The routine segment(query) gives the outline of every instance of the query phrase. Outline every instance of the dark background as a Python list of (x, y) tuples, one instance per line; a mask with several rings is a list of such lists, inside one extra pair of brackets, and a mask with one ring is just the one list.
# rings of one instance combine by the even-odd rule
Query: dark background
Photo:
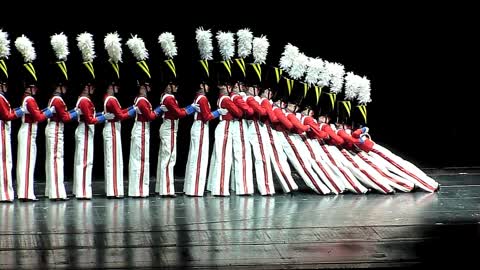
[[(34, 63), (40, 80), (40, 90), (36, 98), (41, 108), (45, 107), (52, 91), (50, 76), (55, 59), (50, 44), (50, 35), (63, 31), (69, 38), (70, 53), (67, 63), (69, 74), (72, 79), (69, 90), (65, 99), (69, 108), (73, 107), (79, 92), (75, 76), (82, 63), (75, 36), (86, 30), (94, 35), (97, 57), (94, 64), (98, 74), (107, 59), (102, 40), (107, 32), (118, 31), (124, 44), (131, 34), (137, 34), (144, 39), (150, 54), (149, 65), (154, 78), (152, 94), (148, 97), (155, 107), (159, 102), (158, 73), (163, 54), (157, 40), (159, 34), (168, 30), (175, 35), (179, 54), (175, 60), (182, 82), (178, 96), (179, 103), (183, 106), (193, 102), (194, 93), (189, 76), (192, 64), (198, 57), (194, 31), (198, 27), (233, 31), (247, 27), (257, 36), (265, 34), (271, 43), (267, 63), (277, 65), (284, 46), (289, 42), (299, 47), (306, 55), (344, 64), (347, 70), (371, 79), (373, 102), (368, 105), (369, 125), (373, 139), (422, 167), (480, 166), (476, 129), (478, 112), (477, 107), (478, 87), (474, 82), (477, 75), (478, 45), (475, 27), (478, 23), (471, 7), (443, 5), (374, 5), (341, 3), (337, 6), (297, 2), (267, 4), (261, 8), (259, 3), (225, 3), (206, 7), (203, 3), (167, 6), (162, 2), (159, 7), (132, 4), (119, 8), (108, 8), (77, 6), (73, 2), (68, 11), (57, 11), (50, 7), (45, 11), (19, 11), (0, 17), (0, 28), (10, 33), (12, 55), (7, 62), (11, 77), (11, 85), (8, 96), (12, 106), (19, 106), (22, 90), (19, 75), (22, 61), (12, 42), (23, 33), (34, 42), (38, 57)], [(121, 70), (123, 82), (118, 97), (124, 107), (131, 105), (136, 94), (133, 79), (130, 74), (132, 59), (130, 52), (125, 44)], [(191, 117), (180, 120), (178, 137), (176, 175), (183, 176), (189, 147)], [(75, 122), (65, 127), (65, 171), (67, 179), (72, 178)], [(97, 125), (95, 136), (94, 178), (103, 178), (102, 125)], [(159, 143), (158, 132), (160, 120), (151, 123), (151, 147), (150, 151), (151, 173), (155, 175)], [(44, 122), (39, 127), (36, 175), (39, 180), (44, 179)], [(128, 153), (133, 120), (122, 121), (125, 173), (128, 168)], [(99, 83), (94, 99), (97, 110), (101, 112), (104, 87)], [(12, 139), (15, 165), (17, 133), (20, 121), (13, 121)], [(211, 124), (212, 133), (217, 122)], [(215, 108), (213, 96), (211, 103)]]

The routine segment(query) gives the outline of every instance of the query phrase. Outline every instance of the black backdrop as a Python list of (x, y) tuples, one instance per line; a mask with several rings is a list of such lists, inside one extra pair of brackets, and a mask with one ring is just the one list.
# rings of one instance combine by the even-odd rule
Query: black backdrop
[[(480, 166), (480, 160), (475, 153), (478, 149), (476, 132), (478, 87), (473, 82), (476, 74), (468, 64), (474, 62), (473, 48), (479, 48), (472, 32), (475, 20), (468, 7), (434, 6), (355, 6), (331, 7), (313, 6), (296, 2), (288, 6), (264, 8), (255, 12), (246, 9), (215, 6), (214, 10), (197, 4), (171, 8), (127, 7), (114, 12), (96, 9), (85, 11), (79, 8), (76, 15), (73, 6), (68, 12), (32, 13), (19, 20), (14, 16), (0, 17), (0, 28), (9, 33), (12, 41), (21, 34), (27, 35), (35, 44), (38, 56), (35, 66), (39, 75), (41, 88), (37, 98), (40, 107), (45, 107), (52, 90), (49, 81), (49, 71), (54, 58), (49, 41), (50, 35), (60, 32), (67, 34), (71, 53), (67, 63), (72, 82), (66, 100), (69, 108), (74, 106), (79, 90), (75, 83), (75, 73), (82, 64), (74, 36), (86, 30), (94, 35), (97, 57), (94, 64), (98, 70), (107, 59), (103, 44), (105, 33), (118, 31), (124, 42), (134, 33), (145, 39), (150, 55), (150, 67), (155, 78), (163, 55), (157, 40), (159, 34), (167, 30), (175, 35), (179, 52), (176, 62), (183, 82), (177, 96), (182, 106), (192, 102), (194, 96), (188, 75), (193, 61), (198, 58), (194, 32), (196, 27), (235, 31), (244, 27), (250, 28), (256, 36), (266, 34), (271, 45), (267, 62), (277, 64), (285, 43), (289, 42), (297, 46), (309, 56), (317, 56), (327, 60), (343, 63), (348, 71), (367, 76), (371, 80), (373, 102), (368, 106), (369, 122), (373, 139), (423, 167)], [(183, 176), (188, 152), (191, 117), (180, 121), (178, 140), (176, 175)], [(12, 43), (12, 56), (8, 61), (11, 77), (11, 85), (8, 97), (14, 106), (20, 103), (21, 91), (18, 73), (21, 66), (21, 58)], [(120, 67), (123, 77), (121, 92), (118, 97), (123, 106), (130, 106), (136, 92), (126, 64), (132, 61), (128, 48), (124, 46), (124, 64)], [(74, 134), (76, 123), (65, 125), (65, 171), (67, 179), (71, 178), (73, 168)], [(102, 125), (97, 125), (95, 138), (94, 178), (103, 178)], [(155, 175), (159, 142), (158, 131), (160, 124), (159, 119), (151, 124), (151, 174)], [(44, 179), (44, 122), (39, 127), (36, 177), (40, 180)], [(121, 123), (126, 173), (128, 166), (128, 156), (132, 119)], [(12, 139), (15, 165), (17, 133), (20, 121), (13, 121)], [(102, 108), (103, 88), (100, 84), (94, 99), (98, 111)], [(149, 98), (154, 105), (159, 104), (159, 90), (155, 85)]]

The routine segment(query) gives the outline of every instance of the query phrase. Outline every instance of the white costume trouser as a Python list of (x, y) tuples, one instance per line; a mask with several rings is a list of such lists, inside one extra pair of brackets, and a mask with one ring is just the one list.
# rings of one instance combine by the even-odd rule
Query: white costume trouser
[(232, 136), (233, 158), (233, 162), (232, 189), (239, 195), (254, 194), (253, 174), (253, 170), (251, 148), (249, 141), (249, 130), (247, 120), (243, 119), (238, 120), (232, 120), (230, 123), (230, 127)]
[[(333, 146), (329, 149), (334, 149), (334, 147), (338, 150), (337, 154), (339, 159), (345, 164), (362, 183), (384, 194), (391, 193), (395, 190), (388, 184), (388, 180), (384, 179), (381, 175), (372, 168), (366, 164), (359, 158), (353, 155), (345, 149), (339, 149)], [(333, 150), (330, 152), (334, 152)]]
[(389, 180), (389, 185), (398, 190), (404, 192), (410, 192), (415, 186), (414, 182), (410, 181), (390, 172), (384, 164), (375, 160), (374, 158), (362, 151), (362, 152), (357, 153), (358, 158), (359, 157), (366, 163), (373, 168), (385, 178), (385, 179)]
[(210, 190), (213, 195), (226, 196), (230, 195), (229, 190), (229, 185), (232, 162), (232, 137), (230, 125), (232, 121), (225, 120), (220, 121), (215, 130), (215, 139), (213, 153), (211, 158), (208, 179), (208, 190)]
[(64, 182), (64, 123), (52, 121), (49, 120), (45, 129), (46, 149), (46, 159), (45, 163), (46, 175), (46, 184), (45, 195), (51, 199), (63, 199), (67, 198)]
[(315, 154), (315, 151), (312, 145), (312, 140), (308, 138), (304, 135), (301, 135), (300, 137), (307, 149), (311, 159), (310, 160), (312, 167), (317, 174), (331, 191), (336, 194), (342, 193), (345, 189), (343, 182), (332, 170), (327, 164), (327, 163)]
[(128, 196), (137, 197), (149, 197), (150, 164), (149, 161), (150, 127), (150, 123), (148, 122), (135, 121), (134, 125), (131, 132), (131, 139), (129, 161), (129, 179)]
[(176, 161), (176, 141), (178, 126), (178, 120), (164, 119), (163, 123), (161, 124), (159, 133), (160, 135), (160, 147), (158, 156), (157, 173), (157, 179), (155, 191), (159, 193), (159, 195), (175, 195), (174, 184), (174, 168)]
[(407, 161), (399, 157), (391, 152), (387, 149), (379, 145), (374, 145), (373, 149), (368, 153), (377, 160), (383, 160), (388, 169), (393, 172), (408, 180), (413, 182), (419, 187), (424, 190), (429, 192), (433, 192), (438, 189), (438, 183), (433, 179), (428, 176), (414, 165)]
[(92, 198), (92, 190), (91, 186), (92, 174), (94, 151), (94, 143), (93, 145), (95, 126), (93, 125), (89, 125), (83, 122), (79, 122), (75, 132), (75, 143), (76, 147), (75, 150), (74, 173), (73, 190), (73, 194), (78, 198)]
[[(297, 184), (295, 183), (291, 174), (291, 170), (286, 156), (283, 150), (283, 147), (278, 137), (277, 131), (272, 129), (270, 125), (266, 125), (271, 147), (270, 157), (271, 163), (277, 177), (280, 182), (283, 191), (287, 193), (293, 191), (298, 190)], [(284, 136), (281, 133), (280, 136)]]
[(277, 133), (280, 135), (278, 137), (282, 143), (284, 151), (288, 158), (290, 162), (303, 179), (307, 186), (319, 194), (329, 194), (330, 190), (324, 185), (315, 173), (311, 167), (310, 160), (307, 155), (308, 151), (298, 135), (294, 134), (289, 135), (286, 131)]
[(190, 145), (186, 168), (185, 176), (184, 191), (186, 195), (195, 196), (203, 196), (204, 193), (206, 180), (208, 163), (209, 145), (209, 123), (199, 120), (195, 120), (192, 126), (190, 134)]
[(321, 144), (317, 141), (313, 141), (314, 148), (318, 156), (328, 164), (337, 175), (343, 176), (344, 184), (347, 190), (352, 192), (361, 194), (365, 193), (369, 190), (361, 184), (348, 168), (344, 166), (341, 162), (335, 160), (326, 145)]
[(11, 132), (10, 121), (7, 122), (0, 120), (0, 162), (1, 160), (0, 169), (0, 201), (14, 201), (14, 192), (12, 184), (12, 177), (11, 173), (12, 169), (11, 137)]
[(17, 163), (16, 174), (17, 172), (17, 193), (19, 199), (36, 199), (34, 192), (34, 178), (34, 172), (37, 150), (36, 142), (37, 132), (37, 123), (25, 123), (23, 122), (20, 127), (18, 134)]
[(263, 123), (257, 120), (249, 120), (249, 140), (251, 144), (254, 155), (254, 159), (257, 187), (261, 195), (271, 195), (275, 193), (272, 174), (270, 158), (271, 146), (266, 128)]
[(121, 129), (121, 122), (106, 122), (103, 130), (104, 148), (104, 154), (105, 162), (104, 166), (105, 180), (105, 190), (107, 196), (122, 197), (124, 196), (123, 178), (123, 157), (122, 152)]

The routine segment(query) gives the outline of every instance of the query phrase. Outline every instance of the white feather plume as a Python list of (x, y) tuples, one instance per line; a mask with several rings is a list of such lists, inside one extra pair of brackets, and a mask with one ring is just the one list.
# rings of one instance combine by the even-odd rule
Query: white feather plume
[(347, 72), (345, 78), (345, 99), (348, 100), (353, 100), (357, 95), (361, 87), (362, 82), (362, 78), (359, 76), (351, 72)]
[(8, 33), (3, 31), (4, 30), (0, 29), (0, 59), (6, 58), (7, 60), (10, 54), (10, 41), (8, 38)]
[(160, 35), (158, 39), (164, 53), (168, 59), (172, 59), (173, 57), (177, 55), (177, 49), (174, 36), (173, 34), (169, 32), (165, 32)]
[(36, 58), (36, 53), (32, 43), (25, 35), (21, 35), (23, 36), (17, 38), (15, 41), (15, 46), (17, 49), (22, 55), (24, 59), (24, 62), (28, 63), (34, 61)]
[(344, 77), (345, 73), (344, 66), (340, 64), (336, 63), (331, 63), (327, 61), (325, 63), (325, 67), (328, 74), (328, 84), (332, 93), (336, 93), (337, 94), (341, 92), (344, 82)]
[(92, 34), (85, 32), (86, 33), (79, 34), (76, 39), (77, 41), (77, 45), (78, 47), (81, 52), (82, 56), (84, 62), (91, 62), (96, 57), (94, 47), (94, 43)]
[(280, 66), (285, 72), (289, 72), (292, 66), (294, 61), (300, 53), (298, 47), (294, 46), (289, 43), (285, 47), (285, 49), (280, 59)]
[(294, 60), (289, 72), (288, 73), (291, 77), (292, 79), (299, 80), (303, 77), (306, 71), (308, 62), (308, 58), (305, 54), (301, 53), (300, 52)]
[(142, 61), (148, 59), (149, 56), (148, 51), (146, 48), (143, 40), (135, 35), (136, 36), (132, 36), (127, 42), (127, 45), (136, 59), (138, 60), (136, 61)]
[(109, 61), (113, 62), (114, 63), (122, 62), (122, 53), (121, 40), (122, 40), (119, 36), (117, 32), (113, 33), (109, 33), (105, 36), (104, 41), (104, 45), (107, 52), (109, 56)]
[(219, 47), (219, 49), (223, 59), (224, 60), (226, 61), (231, 59), (234, 55), (235, 51), (235, 43), (234, 34), (230, 32), (225, 32), (219, 31), (216, 36)]
[(196, 39), (201, 59), (204, 60), (212, 60), (213, 58), (212, 53), (213, 55), (212, 34), (210, 30), (205, 30), (201, 27), (196, 29)]
[(251, 31), (247, 28), (236, 31), (238, 32), (237, 33), (237, 37), (238, 43), (237, 53), (240, 58), (245, 58), (249, 56), (252, 52), (252, 47), (253, 35)]
[(316, 58), (309, 58), (307, 65), (307, 70), (305, 78), (305, 80), (308, 84), (312, 85), (317, 83), (320, 77), (320, 73), (324, 70), (324, 64), (322, 59)]
[(255, 37), (253, 40), (253, 51), (254, 63), (259, 64), (265, 64), (269, 46), (270, 45), (268, 40), (267, 37), (262, 35), (261, 37)]
[(371, 89), (370, 80), (364, 76), (365, 77), (360, 78), (360, 86), (358, 90), (357, 97), (359, 104), (365, 105), (370, 102), (371, 102)]
[(62, 33), (58, 34), (56, 34), (51, 36), (51, 44), (54, 51), (58, 60), (63, 61), (67, 60), (67, 56), (69, 55), (68, 43), (68, 39), (66, 35)]

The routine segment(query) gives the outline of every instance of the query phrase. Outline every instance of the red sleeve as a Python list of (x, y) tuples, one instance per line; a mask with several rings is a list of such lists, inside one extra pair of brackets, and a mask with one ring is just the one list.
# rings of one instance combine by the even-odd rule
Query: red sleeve
[(288, 114), (287, 117), (288, 119), (292, 124), (296, 132), (302, 133), (308, 131), (309, 127), (305, 125), (304, 125), (298, 120), (294, 114)]
[(70, 115), (67, 110), (65, 103), (60, 100), (60, 98), (53, 98), (53, 100), (51, 104), (55, 107), (55, 113), (58, 118), (62, 120), (61, 121), (65, 123), (71, 121)]
[(127, 109), (123, 110), (122, 109), (117, 99), (115, 98), (110, 98), (107, 103), (106, 106), (107, 112), (114, 114), (116, 119), (121, 120), (119, 121), (124, 120), (129, 118), (128, 111)]
[(369, 152), (372, 150), (375, 144), (372, 140), (368, 139), (366, 139), (365, 142), (358, 145), (359, 147), (359, 148), (368, 153)]
[(255, 99), (254, 97), (250, 96), (247, 99), (247, 104), (257, 113), (261, 116), (265, 116), (266, 114), (266, 110), (262, 107), (260, 105)]
[(363, 133), (362, 129), (357, 129), (353, 132), (352, 133), (352, 137), (357, 138), (359, 138), (362, 133)]
[(248, 105), (247, 104), (240, 95), (236, 95), (233, 99), (233, 103), (240, 109), (248, 115), (246, 116), (252, 116), (254, 113), (253, 109)]
[(242, 117), (243, 114), (239, 107), (236, 106), (230, 99), (231, 98), (224, 98), (222, 101), (221, 106), (222, 104), (222, 108), (226, 108), (233, 117), (238, 118)]
[(137, 106), (143, 116), (144, 116), (150, 121), (154, 121), (157, 116), (151, 109), (150, 105), (148, 104), (146, 100), (142, 99), (141, 99), (137, 102)]
[(345, 131), (346, 130), (341, 129), (339, 131), (338, 129), (337, 135), (341, 137), (343, 140), (349, 144), (358, 144), (360, 143), (359, 139), (355, 138), (354, 138)]
[(28, 98), (26, 102), (26, 107), (28, 112), (35, 122), (42, 122), (46, 120), (47, 118), (39, 108), (34, 98)]
[(211, 111), (207, 98), (203, 96), (198, 100), (198, 104), (200, 107), (200, 114), (202, 115), (202, 119), (206, 122), (206, 121), (210, 121), (213, 117), (211, 113)]
[(306, 117), (304, 121), (304, 124), (309, 126), (311, 129), (311, 135), (319, 139), (324, 139), (328, 137), (328, 134), (325, 132), (320, 130), (317, 123), (314, 121), (312, 117)]
[(265, 110), (271, 123), (277, 123), (279, 121), (277, 117), (273, 112), (273, 109), (270, 103), (267, 99), (263, 99), (263, 102), (262, 100), (261, 105)]
[(6, 101), (2, 98), (0, 98), (0, 120), (5, 121), (10, 121), (16, 119), (17, 117), (14, 112)]
[(274, 111), (273, 111), (279, 121), (287, 130), (291, 130), (293, 127), (292, 123), (289, 121), (281, 109), (277, 108), (278, 109), (274, 109)]
[(82, 112), (83, 120), (86, 124), (95, 124), (98, 122), (93, 113), (93, 106), (91, 102), (89, 102), (85, 99), (84, 99), (82, 100), (81, 100), (78, 106), (78, 107), (81, 111)]
[(344, 144), (344, 140), (333, 131), (332, 129), (328, 124), (324, 124), (321, 129), (322, 130), (326, 132), (329, 136), (330, 138), (330, 142), (336, 145), (340, 145)]
[(168, 96), (163, 101), (163, 106), (164, 104), (167, 108), (169, 113), (172, 113), (175, 117), (180, 118), (185, 117), (187, 114), (185, 110), (185, 109), (179, 107), (174, 97)]

